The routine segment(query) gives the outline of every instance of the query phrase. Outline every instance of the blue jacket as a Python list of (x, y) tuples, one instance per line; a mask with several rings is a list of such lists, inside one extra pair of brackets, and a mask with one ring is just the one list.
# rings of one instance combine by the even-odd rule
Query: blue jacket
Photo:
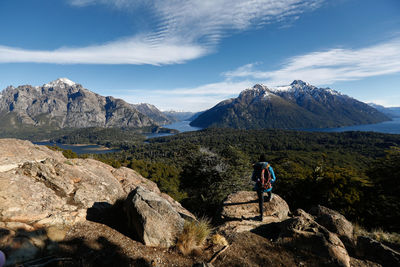
[[(255, 190), (258, 190), (260, 187), (261, 183), (260, 179), (261, 179), (261, 170), (267, 168), (268, 164), (268, 162), (259, 162), (253, 165), (254, 170), (252, 176), (252, 180), (256, 182)], [(271, 185), (276, 181), (276, 176), (275, 176), (273, 168), (270, 166), (269, 166), (268, 169), (271, 175), (271, 181), (270, 179)], [(272, 190), (272, 186), (271, 188), (264, 190), (265, 192), (269, 192)]]

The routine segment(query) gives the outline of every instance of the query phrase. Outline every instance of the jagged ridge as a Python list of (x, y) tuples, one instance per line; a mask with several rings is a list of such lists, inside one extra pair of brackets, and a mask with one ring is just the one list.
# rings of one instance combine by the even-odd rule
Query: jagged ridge
[(120, 99), (101, 96), (86, 89), (80, 85), (66, 78), (61, 78), (41, 86), (22, 85), (16, 88), (9, 86), (2, 92), (0, 100), (0, 112), (1, 126), (9, 128), (20, 128), (26, 126), (34, 126), (58, 128), (62, 128), (69, 127), (73, 128), (94, 127), (140, 127), (153, 125), (156, 123), (147, 116), (141, 113), (131, 105)]
[(203, 113), (191, 123), (192, 126), (203, 127), (226, 127), (251, 129), (264, 128), (281, 128), (285, 129), (298, 128), (314, 128), (337, 127), (351, 125), (376, 123), (390, 119), (380, 112), (364, 103), (329, 88), (318, 88), (300, 80), (295, 80), (291, 85), (272, 88), (268, 88), (266, 85), (257, 84), (252, 88), (242, 91), (238, 97), (226, 100), (221, 102), (212, 108)]

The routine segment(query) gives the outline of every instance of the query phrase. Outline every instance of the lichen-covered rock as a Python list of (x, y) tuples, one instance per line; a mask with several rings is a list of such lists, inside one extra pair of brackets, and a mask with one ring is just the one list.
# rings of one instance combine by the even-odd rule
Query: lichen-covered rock
[[(239, 191), (228, 196), (223, 203), (223, 209), (221, 215), (222, 219), (227, 220), (244, 220), (255, 219), (259, 214), (258, 197), (255, 191)], [(264, 218), (265, 222), (287, 219), (289, 212), (289, 207), (287, 203), (279, 196), (277, 194), (273, 194), (273, 199), (269, 202), (264, 202)]]
[(138, 239), (146, 245), (155, 246), (169, 247), (173, 245), (176, 239), (178, 234), (183, 230), (184, 220), (180, 215), (178, 211), (165, 199), (159, 195), (144, 188), (139, 186), (129, 194), (124, 204), (124, 208), (128, 221), (128, 226), (134, 233)]

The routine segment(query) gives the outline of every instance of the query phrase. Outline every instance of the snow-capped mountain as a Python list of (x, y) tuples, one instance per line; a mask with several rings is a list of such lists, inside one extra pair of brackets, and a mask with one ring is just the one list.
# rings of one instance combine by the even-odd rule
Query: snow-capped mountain
[(61, 78), (41, 86), (22, 85), (16, 88), (12, 86), (7, 87), (2, 93), (0, 100), (0, 126), (6, 128), (19, 128), (27, 126), (36, 126), (56, 128), (61, 128), (70, 127), (74, 128), (91, 127), (138, 127), (154, 125), (154, 121), (147, 116), (141, 113), (132, 106), (121, 99), (101, 96), (86, 89), (81, 85), (66, 78)]
[(319, 88), (309, 84), (300, 80), (296, 80), (287, 86), (273, 87), (257, 84), (252, 87), (241, 92), (237, 98), (229, 99), (221, 102), (209, 110), (203, 113), (195, 120), (191, 124), (192, 126), (205, 127), (213, 126), (222, 127), (245, 128), (282, 128), (286, 129), (295, 128), (316, 128), (337, 127), (349, 125), (376, 123), (390, 119), (387, 116), (366, 104), (332, 89), (328, 88)]

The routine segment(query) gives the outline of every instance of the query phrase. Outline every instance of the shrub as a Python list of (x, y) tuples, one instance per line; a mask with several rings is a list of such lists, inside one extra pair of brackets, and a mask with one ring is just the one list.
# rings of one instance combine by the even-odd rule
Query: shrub
[(203, 218), (198, 221), (185, 221), (184, 227), (182, 232), (178, 238), (176, 246), (180, 252), (184, 255), (189, 255), (194, 253), (199, 254), (202, 250), (208, 237), (210, 234), (212, 229), (210, 224), (210, 220)]

